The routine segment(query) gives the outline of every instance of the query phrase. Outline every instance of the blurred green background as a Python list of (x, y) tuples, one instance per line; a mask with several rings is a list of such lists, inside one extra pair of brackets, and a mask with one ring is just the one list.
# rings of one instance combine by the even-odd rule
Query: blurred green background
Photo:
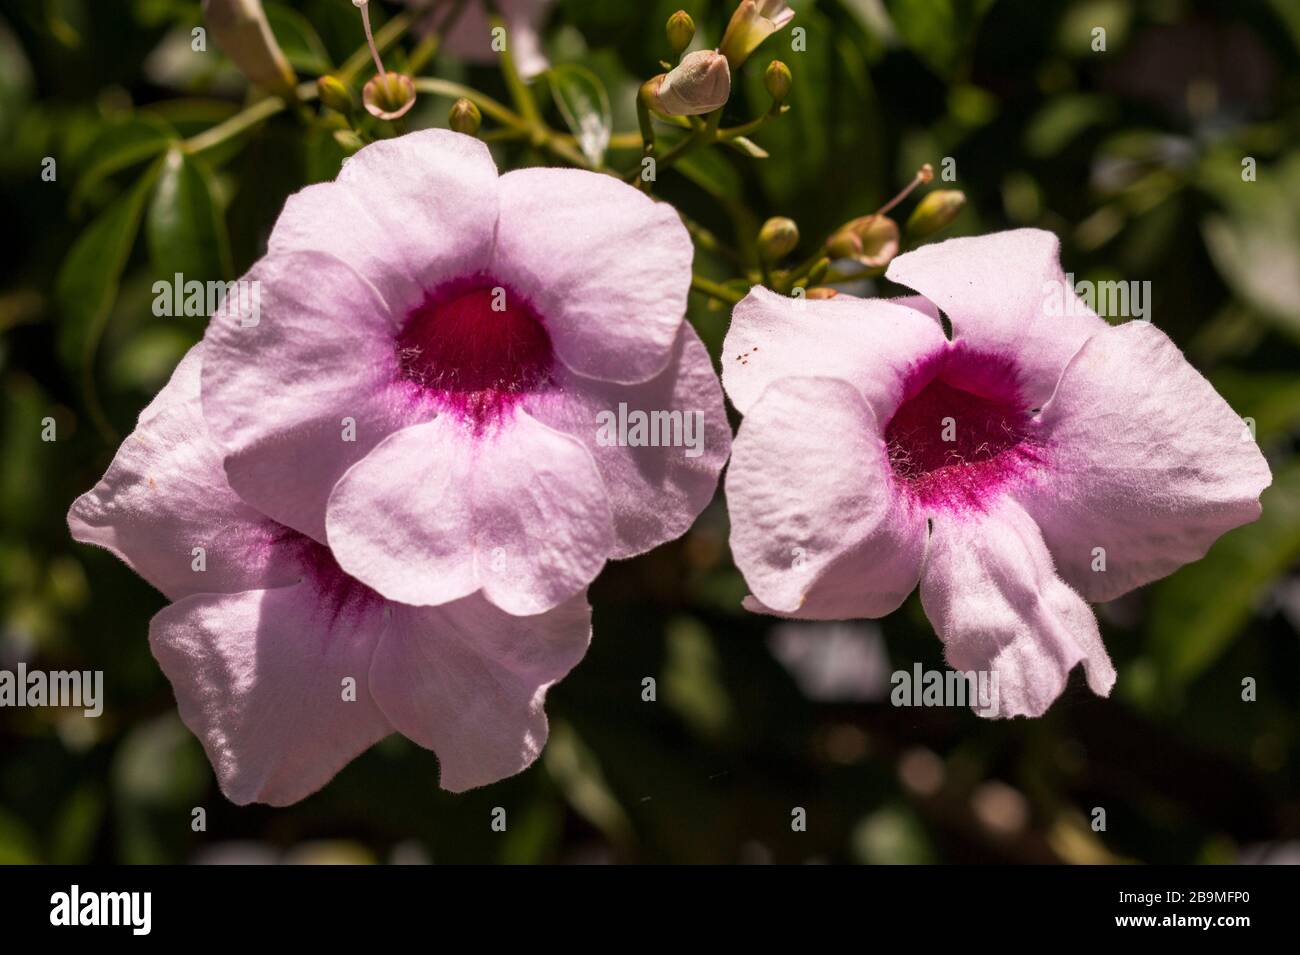
[[(596, 636), (586, 660), (549, 695), (552, 736), (543, 758), (525, 774), (456, 798), (437, 790), (437, 758), (397, 736), (371, 749), (315, 796), (282, 811), (226, 803), (146, 644), (147, 622), (165, 600), (108, 554), (72, 543), (63, 519), (70, 500), (96, 482), (137, 414), (203, 330), (203, 318), (154, 318), (150, 286), (157, 275), (233, 279), (254, 261), (287, 194), (335, 174), (344, 153), (314, 113), (282, 115), (186, 168), (172, 190), (156, 189), (144, 172), (169, 141), (203, 131), (241, 108), (247, 85), (218, 52), (191, 53), (195, 0), (0, 0), (0, 190), (8, 250), (0, 261), (0, 668), (103, 669), (108, 703), (98, 721), (54, 709), (0, 709), (0, 862), (365, 861), (390, 862), (1215, 862), (1300, 860), (1300, 463), (1300, 5), (1290, 0), (1043, 2), (1039, 0), (806, 0), (794, 4), (807, 49), (792, 52), (789, 30), (767, 41), (737, 81), (727, 125), (763, 112), (762, 66), (779, 55), (795, 74), (790, 113), (755, 135), (768, 160), (714, 150), (662, 175), (657, 191), (725, 241), (744, 248), (769, 214), (799, 221), (802, 259), (841, 221), (872, 211), (926, 163), (950, 157), (969, 202), (948, 235), (1036, 225), (1061, 236), (1065, 268), (1079, 279), (1151, 281), (1154, 319), (1255, 427), (1275, 473), (1260, 522), (1227, 534), (1202, 562), (1097, 611), (1120, 678), (1110, 701), (1092, 697), (1077, 671), (1064, 695), (1040, 721), (986, 722), (961, 709), (893, 709), (887, 699), (890, 670), (942, 666), (941, 648), (915, 599), (881, 622), (787, 625), (740, 610), (745, 587), (729, 556), (721, 495), (686, 537), (639, 559), (609, 566), (592, 589)], [(545, 35), (552, 61), (586, 63), (608, 88), (618, 132), (635, 131), (634, 89), (668, 54), (662, 23), (680, 5), (697, 17), (703, 42), (716, 43), (733, 4), (700, 0), (560, 0)], [(267, 3), (278, 38), (304, 79), (338, 66), (362, 41), (350, 0)], [(439, 55), (425, 71), (507, 98), (499, 73)], [(728, 313), (693, 295), (691, 318), (717, 356)], [(407, 127), (446, 125), (447, 100), (422, 95)], [(502, 168), (549, 161), (520, 144), (494, 148)], [(722, 282), (735, 277), (727, 260), (699, 253), (695, 269)], [(191, 831), (191, 810), (207, 809), (207, 832)], [(489, 827), (496, 806), (509, 814), (505, 834)], [(57, 420), (57, 442), (40, 440), (45, 417)], [(643, 678), (657, 679), (657, 701), (642, 701)], [(43, 158), (57, 159), (57, 180), (41, 180)], [(1257, 701), (1241, 701), (1244, 678), (1257, 681)], [(792, 831), (794, 808), (806, 809), (807, 831)], [(1243, 158), (1256, 161), (1256, 181), (1242, 181)], [(1106, 810), (1106, 831), (1091, 828), (1094, 807)], [(1094, 28), (1105, 28), (1106, 50), (1093, 50)]]

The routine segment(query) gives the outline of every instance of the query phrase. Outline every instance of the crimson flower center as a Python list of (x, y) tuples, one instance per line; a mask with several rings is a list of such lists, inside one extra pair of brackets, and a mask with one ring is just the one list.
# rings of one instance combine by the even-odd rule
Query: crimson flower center
[(910, 396), (901, 404), (884, 431), (889, 462), (895, 474), (922, 504), (951, 508), (977, 507), (1008, 480), (1038, 460), (1037, 448), (1029, 436), (1029, 415), (1019, 400), (1012, 376), (1002, 374), (999, 365), (957, 353), (934, 369), (921, 372), (921, 387), (913, 380)]
[(399, 374), (426, 394), (477, 423), (501, 413), (521, 397), (548, 384), (553, 363), (551, 339), (539, 317), (524, 300), (505, 287), (486, 280), (429, 295), (408, 317), (396, 343)]

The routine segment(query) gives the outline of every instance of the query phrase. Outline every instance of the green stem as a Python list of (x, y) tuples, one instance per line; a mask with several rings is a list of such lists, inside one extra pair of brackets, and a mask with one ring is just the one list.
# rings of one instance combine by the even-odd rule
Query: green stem
[(693, 274), (691, 284), (692, 289), (724, 303), (734, 305), (743, 299), (744, 295), (721, 284), (697, 275)]
[[(516, 109), (525, 122), (532, 128), (544, 128), (538, 106), (531, 90), (519, 74), (507, 41), (500, 54), (500, 61), (504, 79)], [(498, 14), (489, 18), (490, 26), (494, 29), (499, 28), (504, 29), (504, 22)]]
[(434, 77), (417, 77), (412, 80), (416, 91), (439, 95), (454, 99), (464, 98), (470, 100), (484, 113), (504, 125), (517, 130), (529, 131), (530, 127), (523, 118), (496, 100), (468, 86)]
[(679, 211), (679, 215), (687, 229), (689, 233), (699, 246), (707, 251), (723, 256), (739, 267), (744, 268), (744, 262), (740, 254), (722, 242), (714, 233)]
[[(181, 148), (191, 154), (198, 154), (218, 146), (258, 125), (287, 108), (288, 102), (281, 97), (269, 96), (260, 100), (219, 124), (182, 142)], [(296, 90), (299, 101), (308, 101), (318, 96), (315, 83), (302, 83)]]
[(748, 136), (764, 127), (787, 111), (790, 107), (774, 105), (770, 110), (755, 119), (741, 125), (719, 131), (718, 136), (719, 140), (730, 140)]

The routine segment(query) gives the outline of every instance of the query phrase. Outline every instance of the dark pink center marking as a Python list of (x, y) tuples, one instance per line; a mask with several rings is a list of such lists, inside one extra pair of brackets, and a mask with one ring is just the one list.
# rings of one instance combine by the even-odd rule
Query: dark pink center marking
[(981, 508), (991, 495), (1039, 460), (1039, 449), (1030, 436), (1030, 413), (1021, 399), (1014, 364), (1000, 356), (978, 353), (958, 346), (945, 350), (913, 371), (905, 389), (906, 397), (884, 430), (888, 456), (895, 474), (922, 505), (950, 509)]
[(289, 527), (273, 523), (269, 527), (269, 546), (278, 549), (282, 548), (291, 553), (302, 571), (304, 582), (313, 588), (320, 600), (320, 610), (332, 624), (343, 616), (363, 613), (384, 602), (382, 596), (348, 574), (339, 566), (329, 547)]
[(399, 374), (442, 405), (478, 426), (496, 418), (525, 395), (549, 385), (554, 359), (550, 337), (540, 318), (523, 298), (488, 278), (481, 278), (440, 289), (429, 295), (409, 316), (396, 342)]

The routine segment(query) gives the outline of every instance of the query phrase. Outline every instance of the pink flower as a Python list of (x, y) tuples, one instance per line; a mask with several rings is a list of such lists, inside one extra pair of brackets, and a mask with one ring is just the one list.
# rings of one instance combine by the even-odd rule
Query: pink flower
[[(724, 348), (724, 387), (744, 417), (727, 477), (733, 553), (754, 595), (750, 609), (809, 619), (880, 617), (897, 608), (919, 581), (921, 600), (954, 669), (997, 673), (1001, 715), (1040, 715), (1062, 691), (1071, 668), (1082, 662), (1092, 691), (1107, 696), (1116, 678), (1087, 601), (1107, 601), (1201, 557), (1217, 536), (1260, 515), (1259, 494), (1271, 482), (1270, 470), (1242, 422), (1163, 332), (1143, 320), (1112, 327), (1081, 305), (1060, 272), (1057, 238), (1045, 231), (1020, 230), (926, 246), (894, 259), (886, 275), (926, 298), (866, 301), (845, 296), (805, 303), (756, 288), (736, 308)], [(952, 322), (953, 340), (946, 339), (935, 306)]]
[[(269, 254), (245, 277), (262, 290), (257, 322), (233, 306), (210, 322), (202, 384), (203, 410), (235, 492), (270, 517), (330, 547), (343, 570), (391, 600), (433, 606), (479, 593), (510, 614), (535, 614), (560, 605), (585, 588), (608, 559), (636, 555), (682, 534), (711, 499), (731, 442), (720, 389), (706, 350), (683, 317), (690, 279), (692, 244), (676, 213), (612, 177), (582, 171), (532, 168), (499, 176), (484, 144), (467, 136), (434, 129), (370, 145), (353, 156), (335, 182), (311, 186), (290, 198), (270, 238)], [(614, 435), (601, 425), (610, 417), (655, 419), (657, 431)]]
[(544, 693), (582, 658), (590, 638), (590, 609), (581, 596), (533, 618), (507, 615), (476, 594), (436, 608), (418, 608), (387, 601), (340, 569), (326, 546), (269, 518), (242, 501), (225, 482), (219, 451), (208, 437), (198, 401), (203, 344), (186, 355), (168, 384), (145, 410), (99, 484), (72, 504), (68, 518), (73, 537), (111, 550), (174, 602), (157, 614), (149, 627), (152, 651), (174, 687), (182, 719), (202, 742), (229, 800), (287, 805), (313, 793), (356, 755), (395, 730), (438, 753), (443, 788), (459, 792), (517, 773), (534, 761), (547, 739)]
[[(522, 77), (528, 80), (546, 70), (549, 64), (541, 46), (541, 30), (555, 0), (496, 0), (496, 8), (500, 13), (505, 29), (505, 42)], [(493, 38), (484, 0), (467, 0), (445, 38), (445, 48), (454, 56), (470, 63), (495, 63), (500, 55), (492, 46)], [(454, 12), (459, 0), (406, 0), (410, 7), (431, 10), (421, 24), (429, 29), (440, 29), (444, 19)]]

